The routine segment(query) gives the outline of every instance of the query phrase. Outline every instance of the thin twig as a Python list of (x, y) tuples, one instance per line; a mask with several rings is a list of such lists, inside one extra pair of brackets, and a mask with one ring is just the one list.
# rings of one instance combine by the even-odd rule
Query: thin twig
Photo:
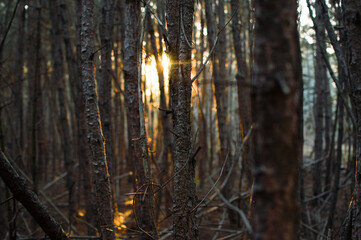
[(205, 66), (208, 62), (211, 57), (212, 56), (216, 46), (219, 38), (218, 35), (217, 35), (213, 46), (210, 52), (205, 61), (202, 65), (200, 69), (199, 69), (197, 73), (191, 80), (192, 83), (197, 79), (202, 72)]
[(16, 3), (15, 7), (12, 14), (10, 21), (5, 32), (1, 42), (0, 45), (0, 53), (1, 53), (4, 46), (4, 44), (10, 29), (16, 13), (16, 11), (20, 2), (20, 0), (18, 0)]
[(192, 45), (189, 41), (186, 35), (185, 28), (184, 30), (183, 15), (183, 6), (181, 6), (180, 9), (180, 20), (181, 30), (184, 37), (188, 46), (190, 47), (188, 48), (195, 49), (195, 47), (192, 47)]
[(305, 227), (312, 231), (313, 232), (320, 235), (326, 239), (327, 239), (327, 236), (311, 227), (302, 222), (301, 224)]
[[(327, 19), (322, 18), (328, 34), (332, 46), (336, 54), (337, 61), (339, 64), (345, 75), (345, 79), (349, 78), (345, 60), (341, 52), (341, 49), (336, 37), (335, 33), (330, 30), (333, 29), (327, 25), (330, 25), (328, 13), (324, 1), (320, 1), (321, 4), (325, 12), (325, 16)], [(342, 101), (352, 121), (354, 128), (357, 130), (356, 119), (351, 109), (348, 105), (348, 102), (345, 96), (345, 89), (341, 86), (334, 73), (328, 60), (326, 51), (320, 43), (319, 39), (315, 42), (318, 43), (318, 47), (320, 47), (322, 57), (323, 57), (324, 61), (332, 79), (335, 84), (338, 91), (343, 101)], [(317, 30), (317, 26), (315, 18), (313, 15), (311, 4), (309, 0), (306, 0), (311, 20), (312, 20), (315, 33)], [(316, 39), (318, 36), (316, 33)]]
[(12, 200), (13, 198), (14, 200), (14, 196), (13, 196), (11, 197), (10, 197), (7, 199), (1, 202), (0, 201), (0, 205), (4, 204)]
[[(221, 193), (219, 190), (217, 193), (221, 200), (230, 208), (238, 213), (241, 217), (243, 222), (244, 222), (245, 226), (247, 229), (249, 233), (253, 233), (252, 228), (244, 212), (240, 209), (234, 205), (229, 202)], [(213, 184), (212, 178), (208, 177), (209, 182), (212, 184)]]
[(193, 208), (191, 212), (195, 211), (205, 200), (208, 196), (213, 190), (216, 186), (216, 185), (219, 181), (220, 180), (223, 173), (224, 167), (225, 169), (225, 165), (228, 159), (229, 153), (228, 153), (225, 160), (223, 164), (219, 175), (216, 181), (212, 186), (211, 188), (198, 204)]
[(158, 110), (163, 111), (167, 114), (169, 114), (173, 113), (172, 110), (160, 108), (158, 108)]
[(149, 2), (147, 3), (146, 4), (144, 0), (141, 1), (145, 4), (145, 7), (149, 9), (152, 14), (156, 19), (158, 23), (159, 27), (160, 25), (163, 31), (164, 31), (164, 35), (168, 38), (168, 32), (163, 23), (156, 14), (152, 8), (149, 4)]
[(219, 37), (219, 36), (222, 32), (228, 25), (231, 21), (235, 15), (236, 11), (237, 13), (238, 7), (234, 12), (231, 17), (227, 22), (218, 32), (216, 36), (216, 38), (213, 45), (211, 50), (205, 61), (202, 65), (198, 72), (197, 73), (191, 80), (192, 83), (197, 79), (204, 69), (205, 66), (208, 62), (211, 56), (212, 56), (218, 41)]
[[(67, 176), (67, 174), (69, 173), (65, 172), (63, 173), (58, 177), (56, 178), (52, 181), (45, 185), (42, 189), (44, 191), (46, 190), (56, 183), (62, 179), (66, 176)], [(79, 166), (79, 163), (76, 163), (73, 168), (75, 168)]]
[(13, 102), (14, 101), (10, 101), (0, 106), (0, 110), (3, 108), (7, 107), (7, 106), (12, 104)]
[[(141, 227), (140, 226), (138, 220), (138, 218), (136, 212), (135, 206), (136, 206), (135, 202), (136, 196), (137, 194), (138, 195), (140, 190), (145, 186), (147, 185), (142, 185), (138, 190), (137, 188), (136, 194), (133, 198), (133, 212), (136, 224), (137, 224), (137, 226), (141, 231), (142, 232), (152, 239), (153, 239), (155, 238)], [(146, 193), (141, 194), (143, 195)]]
[(222, 217), (220, 221), (219, 222), (216, 234), (214, 236), (212, 239), (212, 240), (216, 240), (219, 234), (219, 232), (222, 228), (225, 218), (226, 214), (226, 208), (224, 208), (223, 211)]
[(235, 237), (243, 233), (241, 232), (237, 232), (220, 238), (217, 240), (235, 239), (237, 239)]
[(222, 232), (229, 233), (241, 233), (241, 231), (232, 229), (219, 229), (214, 227), (200, 226), (199, 227), (200, 229), (204, 229), (212, 231)]

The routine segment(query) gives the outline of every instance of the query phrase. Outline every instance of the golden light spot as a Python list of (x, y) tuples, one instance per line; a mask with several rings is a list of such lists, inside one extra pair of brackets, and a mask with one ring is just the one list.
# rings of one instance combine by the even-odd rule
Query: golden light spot
[(118, 212), (118, 211), (114, 213), (114, 221), (115, 227), (119, 230), (123, 230), (127, 228), (127, 226), (125, 225), (127, 217), (131, 216), (132, 210), (128, 210), (124, 212)]
[(126, 200), (124, 203), (125, 206), (128, 206), (133, 204), (133, 199), (129, 199), (130, 200)]
[(77, 216), (84, 217), (86, 212), (84, 211), (86, 210), (81, 209), (80, 210), (79, 209), (77, 213), (79, 215)]
[[(145, 77), (146, 84), (146, 88), (145, 93), (148, 98), (151, 94), (155, 97), (155, 96), (159, 96), (160, 93), (159, 88), (159, 82), (158, 75), (155, 58), (152, 55), (151, 57), (146, 60), (148, 61), (143, 61), (143, 62), (142, 66), (143, 70), (142, 72)], [(162, 57), (159, 58), (162, 63), (163, 68), (164, 80), (164, 88), (168, 90), (168, 79), (169, 69), (170, 63), (168, 57), (164, 52), (162, 56)]]

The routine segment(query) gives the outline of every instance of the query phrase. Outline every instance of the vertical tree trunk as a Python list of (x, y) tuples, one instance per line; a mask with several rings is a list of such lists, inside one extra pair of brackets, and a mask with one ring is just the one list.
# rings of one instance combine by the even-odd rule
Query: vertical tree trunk
[(14, 77), (14, 103), (17, 113), (16, 117), (18, 121), (16, 127), (18, 135), (17, 136), (19, 140), (18, 141), (20, 149), (18, 149), (18, 154), (15, 158), (18, 165), (24, 168), (24, 163), (22, 158), (24, 153), (24, 117), (23, 110), (24, 112), (23, 99), (23, 88), (24, 76), (23, 72), (24, 60), (24, 48), (25, 22), (25, 11), (24, 4), (21, 4), (20, 7), (21, 10), (18, 21), (17, 44), (17, 51), (15, 56)]
[(354, 108), (357, 127), (356, 131), (357, 137), (357, 154), (356, 158), (357, 160), (356, 167), (357, 165), (356, 174), (356, 187), (355, 191), (356, 195), (355, 214), (355, 231), (357, 240), (361, 240), (361, 108), (360, 110), (361, 102), (361, 46), (360, 42), (361, 36), (361, 5), (360, 1), (354, 0), (344, 0), (343, 3), (344, 17), (344, 21), (346, 37), (346, 45), (348, 56), (347, 62), (349, 63), (350, 79), (350, 95)]
[[(148, 187), (149, 179), (147, 181), (146, 170), (147, 167), (142, 160), (147, 157), (147, 149), (144, 149), (146, 142), (145, 132), (141, 127), (140, 104), (141, 104), (138, 91), (141, 87), (138, 83), (138, 74), (139, 61), (138, 59), (139, 49), (138, 26), (140, 18), (140, 0), (126, 0), (126, 5), (125, 30), (123, 68), (124, 72), (125, 88), (125, 95), (127, 110), (128, 136), (129, 150), (129, 157), (135, 173), (135, 182), (136, 190), (142, 192)], [(145, 199), (142, 194), (140, 195), (136, 195), (136, 213), (139, 226), (145, 231), (150, 233), (141, 235), (141, 239), (149, 239), (151, 234), (156, 232), (156, 227), (152, 218), (153, 214), (150, 204), (151, 198)]]
[[(336, 208), (339, 185), (341, 167), (342, 157), (342, 150), (344, 122), (344, 104), (342, 103), (343, 99), (339, 96), (338, 99), (339, 103), (337, 104), (339, 109), (337, 110), (339, 111), (338, 116), (338, 131), (337, 150), (337, 154), (336, 158), (334, 175), (332, 191), (331, 204), (329, 211), (328, 221), (328, 225), (324, 234), (326, 234), (329, 230), (333, 231), (334, 219), (335, 212)], [(334, 233), (331, 234), (334, 235)]]
[(106, 150), (107, 160), (109, 164), (109, 172), (112, 180), (113, 172), (113, 155), (114, 150), (113, 146), (112, 129), (112, 118), (111, 95), (111, 73), (112, 69), (111, 58), (112, 42), (113, 20), (113, 0), (100, 0), (100, 20), (99, 29), (101, 44), (101, 65), (100, 80), (98, 81), (99, 93), (99, 109), (101, 118), (102, 126), (104, 137), (106, 141)]
[(255, 110), (256, 114), (255, 125), (256, 142), (255, 149), (255, 165), (254, 172), (255, 182), (253, 195), (255, 204), (254, 213), (254, 236), (255, 240), (272, 239), (282, 239), (286, 240), (297, 239), (298, 221), (298, 161), (300, 154), (301, 137), (298, 125), (302, 122), (298, 106), (301, 95), (299, 87), (299, 82), (301, 77), (299, 68), (300, 52), (297, 37), (297, 0), (287, 0), (272, 2), (261, 0), (255, 0), (256, 27), (255, 32), (255, 94)]
[[(236, 57), (237, 65), (237, 72), (236, 76), (238, 95), (239, 114), (241, 134), (241, 138), (244, 139), (248, 131), (251, 126), (250, 111), (251, 104), (250, 97), (250, 93), (249, 89), (250, 83), (248, 78), (248, 74), (245, 56), (242, 55), (243, 51), (242, 46), (241, 33), (239, 19), (239, 0), (231, 0), (231, 6), (233, 17), (232, 21), (232, 25), (233, 43)], [(247, 179), (247, 185), (248, 187), (252, 184), (251, 165), (250, 147), (249, 142), (244, 145), (243, 151), (243, 158), (245, 171)]]
[[(81, 185), (83, 188), (83, 197), (85, 202), (86, 214), (86, 220), (92, 225), (96, 225), (96, 214), (94, 194), (93, 188), (91, 184), (93, 182), (91, 172), (92, 168), (89, 160), (90, 156), (90, 149), (87, 143), (87, 135), (84, 96), (82, 82), (82, 71), (81, 48), (81, 14), (78, 14), (76, 20), (76, 56), (74, 55), (72, 42), (70, 36), (68, 16), (69, 13), (66, 7), (65, 1), (61, 0), (60, 5), (62, 16), (62, 21), (64, 28), (64, 38), (67, 62), (69, 74), (69, 79), (72, 89), (77, 122), (77, 155), (79, 160), (80, 178)], [(81, 12), (81, 4), (82, 0), (77, 0), (76, 5), (77, 13)], [(88, 226), (88, 235), (94, 235), (95, 233), (94, 228)]]
[[(163, 184), (168, 178), (168, 172), (169, 166), (168, 157), (168, 153), (170, 153), (173, 159), (172, 143), (170, 133), (170, 125), (169, 116), (166, 111), (162, 111), (160, 116), (162, 125), (163, 133), (163, 137), (161, 157), (161, 167), (159, 177), (160, 175), (160, 184)], [(164, 74), (163, 69), (162, 60), (158, 54), (157, 46), (154, 31), (153, 22), (151, 18), (151, 14), (148, 9), (147, 20), (147, 27), (150, 39), (151, 46), (152, 50), (156, 63), (157, 70), (159, 83), (160, 97), (160, 103), (159, 105), (162, 110), (167, 109), (166, 97), (165, 93), (164, 84)], [(166, 205), (166, 209), (168, 209), (171, 198), (170, 194), (165, 189), (166, 194), (159, 193), (159, 198), (158, 205), (160, 206), (162, 202), (162, 196), (164, 196), (164, 202)]]
[[(220, 147), (220, 162), (226, 161), (227, 154), (230, 159), (231, 155), (229, 152), (229, 147), (230, 141), (227, 127), (226, 118), (227, 113), (226, 90), (225, 86), (227, 81), (226, 66), (225, 57), (226, 59), (226, 39), (224, 33), (218, 34), (219, 40), (216, 52), (216, 59), (213, 59), (212, 64), (212, 75), (213, 79), (217, 110), (218, 132)], [(205, 4), (207, 27), (207, 33), (209, 48), (210, 50), (213, 46), (216, 39), (216, 31), (215, 18), (213, 14), (212, 4), (210, 0), (205, 0)], [(218, 12), (219, 17), (218, 28), (221, 29), (225, 25), (224, 6), (224, 0), (219, 1)], [(222, 190), (222, 194), (228, 199), (232, 196), (232, 181), (231, 179)], [(236, 224), (236, 216), (237, 216), (233, 210), (229, 209), (228, 213), (231, 224)], [(227, 160), (227, 163), (225, 167), (225, 172), (224, 176), (227, 176), (232, 164), (232, 160)]]
[(114, 240), (115, 236), (114, 230), (112, 201), (112, 197), (108, 169), (108, 165), (105, 152), (105, 145), (99, 113), (95, 85), (93, 60), (95, 52), (94, 51), (94, 20), (93, 16), (94, 2), (93, 0), (82, 0), (81, 17), (81, 47), (82, 69), (82, 82), (84, 94), (85, 108), (86, 112), (87, 132), (91, 153), (94, 172), (95, 188), (97, 204), (98, 226), (103, 240)]
[[(240, 34), (241, 34), (240, 26), (239, 21), (239, 0), (231, 0), (231, 8), (233, 17), (232, 21), (232, 25), (233, 43), (236, 57), (237, 65), (237, 72), (236, 76), (237, 86), (239, 115), (240, 125), (240, 136), (243, 142), (246, 140), (245, 138), (251, 126), (251, 113), (250, 111), (251, 107), (250, 90), (249, 86), (251, 86), (248, 77), (246, 59), (243, 55), (242, 42)], [(245, 183), (244, 186), (246, 190), (250, 189), (253, 183), (252, 170), (252, 155), (251, 142), (248, 138), (242, 150), (242, 166), (239, 187), (241, 193), (243, 189), (243, 180)], [(249, 199), (245, 200), (241, 205), (246, 206), (245, 202)], [(242, 208), (246, 211), (246, 207)], [(246, 178), (244, 181), (244, 174)]]
[[(207, 105), (205, 101), (207, 93), (206, 94), (207, 89), (206, 78), (206, 72), (207, 71), (203, 70), (203, 77), (201, 82), (200, 78), (197, 82), (197, 91), (202, 93), (200, 97), (199, 93), (197, 97), (198, 99), (198, 110), (200, 114), (200, 130), (199, 145), (203, 148), (198, 159), (199, 159), (198, 170), (198, 177), (200, 182), (199, 187), (202, 190), (206, 181), (205, 175), (207, 172), (207, 160), (209, 161), (207, 140), (208, 136), (208, 130), (207, 117), (206, 113)], [(198, 45), (200, 44), (200, 64), (202, 65), (204, 61), (204, 53), (206, 48), (204, 42), (205, 38), (204, 34), (205, 24), (205, 19), (203, 7), (203, 3), (201, 3), (200, 16), (201, 27), (200, 32), (200, 37)]]
[(66, 84), (65, 81), (65, 68), (63, 59), (62, 38), (62, 31), (60, 25), (60, 21), (58, 13), (58, 9), (56, 4), (51, 4), (50, 9), (50, 15), (52, 26), (51, 31), (52, 41), (51, 46), (52, 50), (53, 70), (53, 83), (57, 85), (58, 95), (57, 94), (58, 100), (60, 117), (62, 142), (65, 167), (67, 172), (66, 182), (66, 186), (68, 190), (69, 214), (69, 227), (71, 227), (73, 219), (73, 215), (75, 211), (76, 207), (75, 205), (73, 188), (75, 183), (73, 175), (73, 167), (74, 163), (72, 155), (71, 139), (70, 134), (70, 129), (69, 124), (67, 118), (67, 111), (65, 102), (66, 98), (65, 89)]
[(40, 70), (41, 66), (40, 62), (41, 34), (41, 4), (39, 0), (36, 4), (36, 11), (37, 15), (36, 24), (36, 36), (35, 43), (34, 56), (29, 56), (29, 60), (34, 62), (34, 69), (33, 74), (30, 75), (29, 81), (34, 81), (31, 83), (32, 87), (30, 88), (32, 91), (31, 98), (32, 104), (31, 123), (32, 121), (31, 136), (31, 172), (33, 184), (34, 192), (37, 193), (38, 189), (39, 176), (38, 172), (38, 168), (41, 162), (41, 151), (43, 150), (41, 147), (41, 131), (39, 125), (42, 120), (42, 104), (41, 81)]
[(191, 81), (190, 77), (191, 71), (191, 49), (189, 45), (191, 43), (193, 22), (194, 0), (184, 0), (180, 1), (172, 0), (168, 0), (166, 9), (169, 41), (169, 55), (171, 64), (170, 73), (171, 102), (173, 117), (173, 126), (175, 134), (175, 154), (173, 159), (175, 176), (174, 180), (173, 221), (173, 233), (174, 239), (198, 239), (198, 229), (194, 212), (192, 210), (196, 204), (195, 185), (194, 181), (195, 169), (195, 161), (192, 157), (190, 113), (191, 91)]
[(324, 156), (323, 145), (324, 128), (325, 124), (324, 119), (325, 112), (324, 93), (325, 84), (327, 81), (326, 68), (324, 60), (322, 56), (321, 48), (326, 50), (325, 33), (325, 29), (324, 24), (322, 20), (322, 7), (319, 2), (316, 2), (316, 14), (315, 23), (317, 24), (316, 31), (317, 36), (316, 41), (316, 60), (315, 83), (316, 98), (315, 107), (315, 139), (314, 143), (315, 161), (316, 161), (315, 166), (313, 169), (313, 193), (315, 197), (320, 194), (322, 190), (322, 181), (320, 172), (322, 171), (322, 165)]

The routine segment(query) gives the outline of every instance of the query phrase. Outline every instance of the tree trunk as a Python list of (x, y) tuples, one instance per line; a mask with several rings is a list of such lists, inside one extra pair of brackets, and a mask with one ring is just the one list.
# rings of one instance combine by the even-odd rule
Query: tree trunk
[(72, 225), (73, 217), (76, 207), (74, 199), (74, 195), (73, 188), (75, 183), (73, 175), (73, 167), (74, 163), (72, 155), (71, 139), (70, 134), (70, 129), (69, 124), (67, 118), (67, 111), (65, 101), (66, 97), (65, 92), (65, 68), (63, 60), (62, 39), (62, 32), (60, 26), (60, 20), (58, 17), (56, 4), (52, 4), (50, 7), (50, 16), (52, 24), (51, 32), (52, 38), (52, 43), (53, 75), (53, 83), (57, 85), (58, 91), (58, 102), (59, 106), (61, 135), (62, 136), (64, 161), (67, 173), (66, 182), (66, 186), (68, 190), (69, 214), (69, 227)]
[(15, 116), (18, 122), (16, 126), (18, 142), (20, 149), (17, 150), (17, 156), (15, 156), (17, 163), (23, 168), (25, 167), (23, 162), (24, 148), (25, 150), (24, 143), (24, 117), (23, 110), (24, 112), (23, 99), (23, 90), (24, 76), (23, 72), (24, 62), (24, 51), (25, 19), (25, 15), (26, 17), (24, 6), (22, 3), (20, 6), (22, 10), (19, 16), (18, 22), (17, 43), (15, 59), (14, 72), (15, 76), (14, 77), (14, 106), (17, 112)]
[[(232, 24), (233, 43), (236, 57), (237, 65), (237, 72), (236, 76), (238, 95), (239, 118), (240, 120), (241, 138), (243, 141), (247, 133), (251, 126), (251, 122), (250, 109), (251, 105), (250, 96), (250, 83), (248, 78), (248, 74), (245, 56), (242, 55), (243, 52), (242, 47), (241, 33), (239, 21), (239, 0), (231, 0), (231, 6), (233, 15)], [(246, 174), (246, 190), (251, 186), (253, 181), (252, 178), (251, 168), (252, 164), (250, 152), (251, 152), (250, 145), (250, 140), (245, 145), (243, 149), (242, 156), (243, 154), (242, 161), (244, 161), (244, 170), (242, 169)]]
[(255, 181), (253, 198), (255, 203), (254, 212), (254, 236), (255, 240), (274, 239), (282, 239), (286, 240), (297, 239), (297, 233), (299, 224), (298, 219), (298, 162), (302, 137), (300, 133), (298, 124), (302, 123), (298, 106), (301, 95), (299, 87), (301, 76), (299, 68), (300, 53), (297, 30), (297, 0), (287, 0), (272, 2), (261, 0), (255, 0), (256, 27), (255, 32), (255, 94), (255, 110), (256, 114), (255, 125), (255, 164), (254, 173)]
[(322, 184), (321, 177), (322, 165), (324, 156), (323, 145), (323, 135), (325, 122), (324, 121), (325, 109), (324, 96), (324, 90), (325, 82), (327, 82), (326, 68), (325, 63), (322, 56), (321, 48), (326, 50), (325, 33), (325, 29), (324, 24), (322, 20), (322, 8), (319, 2), (316, 2), (316, 15), (315, 22), (317, 26), (315, 29), (317, 34), (316, 41), (316, 61), (315, 82), (316, 99), (315, 106), (315, 139), (314, 143), (315, 161), (316, 161), (315, 166), (313, 169), (313, 195), (316, 196), (320, 194), (322, 190)]
[[(76, 25), (76, 57), (74, 56), (73, 45), (71, 41), (67, 17), (68, 13), (65, 2), (61, 0), (62, 20), (64, 28), (64, 38), (67, 62), (69, 74), (69, 80), (71, 84), (76, 115), (77, 123), (77, 154), (79, 161), (80, 179), (81, 185), (83, 188), (83, 196), (85, 203), (86, 215), (86, 219), (92, 226), (96, 225), (95, 195), (92, 184), (93, 180), (91, 172), (92, 168), (89, 160), (90, 156), (90, 148), (87, 142), (87, 135), (85, 109), (84, 96), (82, 87), (82, 71), (81, 48), (81, 14), (77, 14)], [(76, 6), (77, 12), (81, 12), (81, 0), (76, 0)], [(89, 235), (95, 235), (96, 233), (91, 226), (87, 226)]]
[(337, 104), (339, 109), (338, 110), (338, 131), (337, 150), (337, 154), (336, 158), (334, 175), (332, 191), (331, 204), (329, 211), (328, 221), (326, 230), (325, 235), (327, 234), (328, 230), (333, 231), (334, 217), (336, 208), (338, 192), (339, 190), (339, 183), (341, 171), (342, 154), (342, 150), (344, 122), (344, 106), (342, 102), (344, 100), (340, 97), (338, 97), (338, 99), (339, 103)]
[[(135, 182), (136, 190), (141, 192), (145, 190), (148, 186), (146, 167), (143, 162), (143, 157), (146, 157), (147, 149), (144, 149), (144, 144), (146, 144), (145, 134), (141, 128), (140, 104), (141, 104), (138, 91), (141, 86), (138, 83), (138, 75), (139, 59), (138, 61), (139, 48), (138, 27), (140, 16), (140, 0), (126, 0), (126, 5), (125, 30), (123, 68), (124, 72), (125, 88), (125, 97), (127, 109), (128, 136), (129, 150), (129, 157), (133, 167), (133, 172), (135, 172)], [(150, 204), (151, 199), (145, 199), (142, 194), (140, 195), (136, 195), (136, 213), (139, 226), (141, 228), (147, 232), (156, 233), (156, 227), (152, 218), (153, 214)], [(143, 239), (148, 239), (151, 237), (143, 232), (140, 238)]]
[(97, 83), (99, 88), (99, 108), (101, 119), (103, 132), (106, 143), (106, 152), (107, 160), (109, 164), (109, 172), (112, 180), (113, 174), (113, 155), (114, 150), (113, 146), (112, 129), (112, 117), (111, 94), (111, 76), (112, 66), (111, 61), (112, 41), (113, 19), (113, 0), (100, 0), (100, 19), (99, 30), (101, 42), (101, 61), (100, 78)]
[[(163, 137), (161, 157), (161, 167), (159, 177), (160, 175), (160, 184), (163, 184), (168, 178), (169, 163), (168, 156), (170, 152), (172, 160), (173, 159), (172, 142), (170, 131), (170, 127), (169, 114), (165, 111), (161, 111), (160, 117), (162, 125), (163, 133)], [(154, 29), (150, 11), (148, 9), (147, 20), (147, 27), (150, 39), (152, 50), (156, 63), (157, 70), (159, 83), (160, 96), (160, 100), (159, 107), (164, 110), (167, 109), (166, 97), (165, 93), (164, 84), (164, 75), (162, 61), (158, 53), (155, 35), (154, 34)], [(164, 202), (167, 210), (170, 206), (171, 197), (167, 190), (169, 189), (165, 189), (166, 193), (164, 196)], [(162, 198), (163, 194), (160, 191), (158, 205), (160, 206), (162, 202)]]
[[(29, 69), (34, 69), (29, 75), (29, 82), (31, 94), (30, 93), (32, 103), (30, 116), (31, 116), (31, 145), (30, 156), (31, 154), (30, 166), (33, 184), (34, 192), (37, 193), (40, 175), (38, 169), (42, 162), (43, 149), (42, 144), (42, 130), (39, 126), (43, 123), (43, 113), (41, 85), (41, 76), (40, 72), (41, 66), (41, 59), (40, 55), (41, 45), (41, 9), (42, 11), (41, 1), (36, 2), (36, 8), (35, 10), (37, 15), (35, 25), (36, 23), (35, 40), (35, 48), (33, 48), (31, 52), (29, 50), (29, 59), (28, 65)], [(35, 21), (29, 21), (29, 26), (31, 22)], [(35, 55), (31, 55), (32, 52)]]
[(195, 193), (195, 185), (194, 181), (195, 171), (195, 160), (192, 155), (190, 114), (191, 106), (191, 81), (190, 77), (191, 71), (191, 49), (189, 45), (191, 43), (193, 22), (194, 0), (184, 0), (180, 1), (172, 0), (168, 0), (166, 9), (169, 41), (169, 55), (171, 64), (170, 71), (170, 82), (173, 124), (175, 136), (175, 154), (173, 159), (175, 176), (174, 178), (173, 221), (173, 233), (174, 239), (198, 239), (198, 227), (196, 222), (195, 213), (192, 209), (196, 206), (197, 201)]
[(69, 239), (59, 223), (51, 216), (46, 208), (40, 201), (36, 194), (32, 191), (28, 189), (26, 181), (21, 178), (11, 165), (7, 159), (3, 152), (0, 152), (0, 175), (4, 182), (8, 186), (15, 198), (17, 200), (22, 203), (27, 210), (33, 217), (47, 235), (53, 240), (69, 240)]
[(94, 2), (93, 0), (82, 0), (81, 23), (81, 50), (82, 64), (82, 80), (86, 114), (87, 132), (91, 153), (94, 172), (95, 188), (97, 205), (98, 225), (102, 240), (114, 240), (115, 236), (114, 230), (112, 201), (112, 197), (108, 169), (108, 165), (105, 152), (105, 141), (103, 136), (101, 123), (98, 109), (97, 96), (95, 86), (93, 60), (95, 52), (94, 51), (94, 20), (93, 16)]
[(354, 0), (343, 0), (344, 22), (346, 37), (346, 46), (348, 58), (350, 77), (350, 97), (354, 107), (356, 122), (357, 145), (356, 182), (355, 197), (356, 201), (355, 208), (355, 221), (354, 228), (355, 226), (356, 239), (361, 240), (361, 108), (360, 110), (361, 102), (361, 46), (360, 42), (361, 36), (361, 5), (360, 1)]

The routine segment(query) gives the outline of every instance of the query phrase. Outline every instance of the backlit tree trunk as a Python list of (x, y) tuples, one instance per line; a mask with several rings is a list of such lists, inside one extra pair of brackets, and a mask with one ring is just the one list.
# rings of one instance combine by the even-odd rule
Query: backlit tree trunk
[[(171, 135), (170, 134), (170, 127), (169, 114), (165, 111), (161, 111), (160, 115), (162, 125), (163, 135), (163, 142), (161, 156), (160, 177), (160, 183), (163, 184), (168, 178), (169, 165), (168, 154), (169, 152), (173, 156)], [(156, 39), (154, 33), (154, 29), (150, 11), (149, 11), (147, 15), (147, 26), (151, 45), (153, 54), (155, 59), (159, 82), (160, 100), (159, 107), (164, 110), (167, 109), (166, 97), (165, 93), (164, 84), (164, 74), (163, 70), (162, 59), (159, 55), (157, 49)], [(159, 193), (159, 198), (158, 205), (162, 204), (162, 195), (164, 198), (164, 202), (168, 207), (171, 200), (171, 196), (168, 192), (168, 189), (165, 189), (166, 193), (163, 195), (163, 192)]]
[[(126, 0), (125, 11), (125, 30), (123, 68), (124, 72), (125, 88), (125, 97), (127, 109), (128, 134), (129, 152), (129, 157), (135, 173), (135, 182), (136, 190), (143, 193), (147, 188), (149, 192), (151, 187), (148, 189), (149, 179), (147, 179), (144, 163), (142, 160), (147, 157), (147, 149), (143, 149), (147, 141), (145, 134), (141, 128), (140, 104), (138, 92), (138, 78), (139, 63), (138, 59), (139, 43), (138, 29), (140, 17), (140, 0)], [(136, 205), (135, 207), (139, 226), (151, 235), (156, 232), (156, 227), (152, 218), (153, 214), (151, 206), (150, 207), (151, 199), (146, 198), (141, 195), (136, 195)], [(140, 239), (150, 239), (151, 237), (146, 234), (142, 234)]]

